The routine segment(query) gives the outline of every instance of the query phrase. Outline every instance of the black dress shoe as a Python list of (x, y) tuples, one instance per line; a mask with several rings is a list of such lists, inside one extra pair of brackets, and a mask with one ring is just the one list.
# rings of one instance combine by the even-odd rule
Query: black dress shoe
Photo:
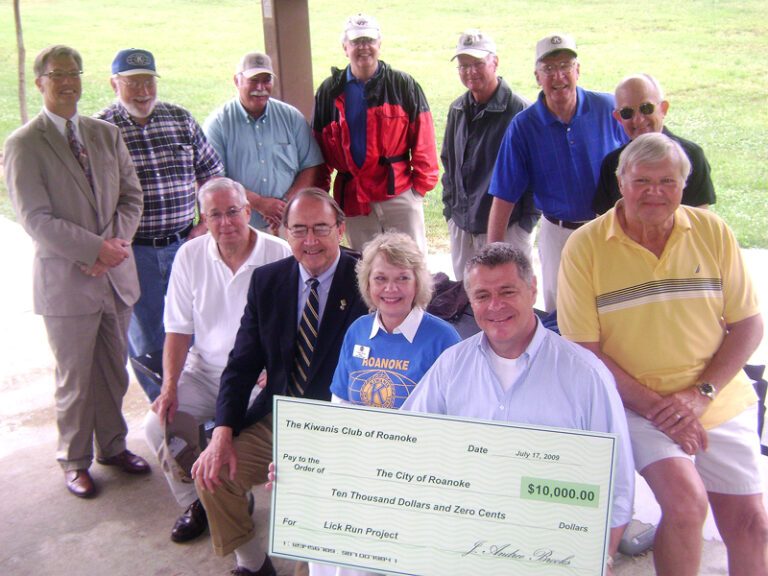
[(183, 514), (178, 517), (171, 531), (171, 541), (178, 543), (182, 543), (190, 541), (198, 537), (204, 533), (208, 525), (206, 513), (199, 499), (193, 502), (186, 510)]
[(115, 466), (128, 473), (137, 474), (141, 474), (150, 472), (150, 467), (146, 460), (139, 456), (134, 454), (128, 450), (124, 451), (114, 456), (107, 458), (97, 457), (97, 462), (103, 465), (110, 466)]
[(95, 485), (87, 469), (78, 469), (80, 470), (65, 471), (65, 477), (66, 485), (69, 491), (76, 496), (82, 498), (89, 498), (95, 495), (96, 491)]
[(236, 576), (277, 576), (277, 574), (268, 555), (265, 560), (261, 567), (258, 571), (251, 571), (239, 566), (234, 570), (231, 571), (231, 575)]

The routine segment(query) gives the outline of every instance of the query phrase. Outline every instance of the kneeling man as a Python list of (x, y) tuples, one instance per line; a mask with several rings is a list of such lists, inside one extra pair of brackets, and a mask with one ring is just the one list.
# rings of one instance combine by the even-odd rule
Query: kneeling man
[(148, 444), (157, 454), (171, 489), (179, 504), (187, 509), (176, 521), (171, 533), (173, 542), (186, 542), (202, 534), (207, 526), (207, 518), (188, 472), (176, 468), (175, 455), (181, 464), (184, 445), (193, 446), (201, 423), (214, 418), (220, 378), (239, 327), (252, 274), (257, 267), (291, 256), (289, 245), (283, 240), (248, 227), (251, 210), (243, 185), (224, 177), (208, 181), (198, 193), (201, 214), (211, 233), (188, 241), (178, 251), (171, 273), (164, 314), (166, 336), (163, 352), (163, 382), (161, 395), (155, 400), (145, 420), (145, 433)]
[[(275, 394), (325, 400), (331, 400), (330, 386), (345, 333), (353, 321), (368, 311), (357, 289), (354, 257), (341, 251), (339, 245), (344, 233), (344, 214), (334, 200), (320, 188), (306, 188), (298, 191), (288, 203), (283, 213), (283, 221), (293, 257), (266, 266), (254, 274), (249, 288), (242, 320), (222, 377), (216, 408), (216, 426), (210, 443), (195, 463), (191, 471), (210, 522), (212, 544), (217, 555), (235, 554), (237, 567), (231, 574), (242, 576), (277, 576), (261, 541), (256, 536), (256, 528), (250, 513), (247, 494), (253, 485), (264, 482), (272, 455), (272, 399)], [(248, 400), (263, 368), (267, 370), (266, 388), (252, 401)]]

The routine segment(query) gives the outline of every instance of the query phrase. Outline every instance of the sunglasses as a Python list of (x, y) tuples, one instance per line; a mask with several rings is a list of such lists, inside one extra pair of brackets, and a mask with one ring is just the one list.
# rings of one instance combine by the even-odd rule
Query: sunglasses
[[(650, 102), (646, 102), (637, 107), (640, 113), (646, 116), (653, 114), (656, 105)], [(623, 107), (618, 112), (621, 118), (625, 120), (629, 120), (632, 119), (635, 113), (635, 108), (629, 107)]]

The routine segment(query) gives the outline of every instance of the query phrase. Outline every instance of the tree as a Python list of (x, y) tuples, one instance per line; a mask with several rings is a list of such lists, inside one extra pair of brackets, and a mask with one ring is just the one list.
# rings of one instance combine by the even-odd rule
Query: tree
[(14, 0), (14, 12), (16, 32), (18, 56), (19, 97), (21, 123), (24, 124), (28, 121), (28, 116), (26, 102), (25, 58), (25, 52), (21, 22), (20, 9), (20, 0)]

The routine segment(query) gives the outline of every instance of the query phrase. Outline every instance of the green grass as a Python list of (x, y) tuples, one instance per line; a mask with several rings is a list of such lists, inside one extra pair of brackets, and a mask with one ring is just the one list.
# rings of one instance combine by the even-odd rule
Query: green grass
[[(506, 0), (434, 2), (390, 1), (368, 2), (365, 9), (378, 17), (384, 33), (381, 58), (413, 75), (423, 87), (433, 111), (439, 150), (449, 103), (463, 91), (454, 64), (449, 61), (459, 33), (469, 27), (479, 27), (493, 36), (499, 48), (500, 72), (516, 90), (534, 100), (538, 91), (533, 75), (533, 54), (536, 40), (548, 33), (561, 30), (574, 34), (580, 47), (581, 86), (611, 92), (622, 76), (637, 72), (653, 73), (661, 82), (671, 103), (667, 124), (675, 133), (701, 144), (710, 160), (718, 201), (714, 208), (734, 229), (743, 246), (768, 248), (768, 115), (764, 79), (768, 50), (768, 3), (763, 0), (688, 0), (677, 3), (666, 1), (553, 1), (540, 3)], [(108, 81), (110, 61), (117, 50), (131, 46), (149, 49), (155, 54), (162, 77), (159, 97), (188, 107), (201, 122), (214, 107), (233, 95), (232, 76), (236, 61), (246, 50), (263, 48), (260, 2), (249, 0), (169, 0), (165, 2), (135, 0), (128, 4), (111, 0), (23, 1), (22, 15), (27, 53), (29, 115), (35, 115), (42, 104), (31, 77), (32, 61), (41, 48), (50, 43), (67, 43), (81, 51), (85, 62), (84, 91), (80, 112), (91, 115), (113, 99)], [(314, 86), (327, 77), (330, 66), (346, 63), (338, 40), (343, 18), (359, 10), (361, 4), (344, 0), (309, 0)], [(12, 2), (0, 0), (0, 141), (19, 125), (16, 71), (16, 53)], [(426, 217), (432, 249), (445, 250), (447, 243), (439, 186), (427, 196)], [(10, 214), (5, 190), (0, 199), (0, 213)]]

